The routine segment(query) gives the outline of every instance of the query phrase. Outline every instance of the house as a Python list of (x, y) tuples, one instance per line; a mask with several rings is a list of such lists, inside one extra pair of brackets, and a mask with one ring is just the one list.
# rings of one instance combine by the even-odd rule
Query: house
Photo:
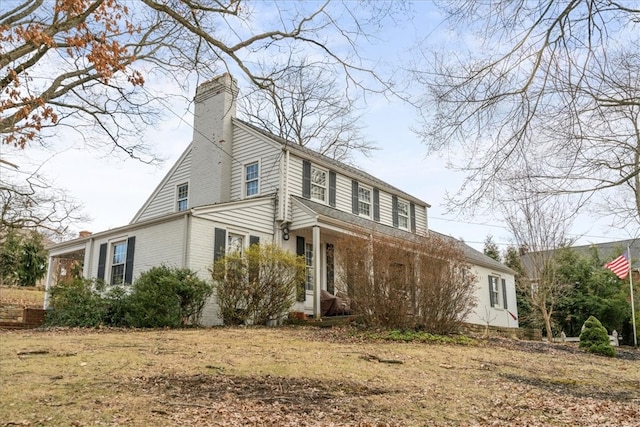
[[(67, 258), (83, 259), (83, 277), (104, 279), (109, 284), (130, 283), (142, 272), (161, 264), (191, 268), (204, 278), (209, 279), (208, 267), (228, 250), (245, 247), (258, 242), (273, 242), (304, 257), (307, 263), (306, 298), (294, 306), (294, 310), (319, 315), (320, 290), (334, 291), (334, 247), (342, 236), (355, 226), (376, 230), (405, 240), (428, 234), (428, 204), (363, 171), (284, 140), (236, 118), (235, 109), (237, 84), (228, 73), (199, 86), (195, 98), (193, 140), (128, 225), (50, 246), (50, 269), (60, 260)], [(467, 322), (485, 324), (489, 318), (495, 326), (518, 327), (514, 273), (502, 264), (465, 245), (465, 254), (479, 280), (478, 287), (478, 306)], [(213, 298), (205, 309), (202, 319), (204, 325), (221, 324), (217, 307)], [(50, 270), (46, 289), (53, 285)]]

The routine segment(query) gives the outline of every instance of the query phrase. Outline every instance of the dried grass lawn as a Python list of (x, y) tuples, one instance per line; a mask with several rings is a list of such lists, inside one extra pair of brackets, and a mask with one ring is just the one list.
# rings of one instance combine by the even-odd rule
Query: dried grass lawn
[(116, 425), (139, 426), (308, 426), (541, 425), (566, 426), (640, 425), (640, 359), (638, 351), (627, 350), (622, 358), (611, 359), (585, 354), (573, 347), (495, 339), (469, 346), (442, 344), (380, 342), (354, 335), (352, 329), (284, 328), (227, 328), (135, 331), (115, 330), (58, 330), (0, 331), (0, 426), (33, 425), (59, 426)]
[(25, 307), (42, 308), (44, 300), (44, 290), (39, 288), (27, 287), (14, 287), (0, 286), (0, 306), (5, 306), (9, 305)]

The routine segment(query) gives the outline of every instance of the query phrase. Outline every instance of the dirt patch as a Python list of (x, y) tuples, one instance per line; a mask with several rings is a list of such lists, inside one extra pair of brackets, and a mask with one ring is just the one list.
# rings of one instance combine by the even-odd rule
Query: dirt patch
[(220, 411), (240, 417), (243, 422), (263, 422), (267, 425), (283, 425), (291, 420), (295, 420), (295, 425), (317, 425), (324, 420), (332, 425), (385, 426), (396, 425), (379, 412), (376, 407), (368, 402), (369, 397), (399, 392), (390, 388), (372, 387), (351, 381), (323, 380), (274, 376), (244, 376), (217, 374), (208, 375), (203, 374), (190, 376), (168, 375), (133, 378), (128, 385), (136, 391), (155, 395), (159, 406), (151, 411), (156, 414), (167, 417), (175, 421), (188, 413), (189, 419), (197, 419), (201, 425), (217, 425), (215, 420), (211, 419), (211, 414)]

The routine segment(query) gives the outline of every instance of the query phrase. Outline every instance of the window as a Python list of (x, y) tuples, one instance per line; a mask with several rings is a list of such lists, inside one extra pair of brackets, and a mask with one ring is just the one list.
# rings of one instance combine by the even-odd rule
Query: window
[(358, 191), (358, 213), (363, 216), (371, 217), (371, 190), (367, 188), (363, 188), (362, 186), (359, 186)]
[(327, 183), (327, 172), (312, 166), (311, 169), (311, 198), (324, 202), (326, 201)]
[(313, 290), (313, 245), (310, 243), (305, 243), (305, 250), (304, 252), (306, 268), (306, 275), (305, 288), (308, 292)]
[(257, 195), (259, 191), (259, 165), (258, 161), (245, 166), (245, 196), (247, 197)]
[(489, 280), (490, 302), (492, 307), (499, 307), (508, 308), (507, 299), (506, 279), (495, 276), (490, 275)]
[(398, 199), (397, 205), (398, 219), (398, 227), (409, 231), (409, 203)]
[(178, 185), (177, 190), (177, 211), (183, 211), (187, 210), (188, 206), (188, 185), (189, 184), (186, 183)]
[(111, 270), (110, 285), (119, 285), (124, 284), (127, 247), (126, 241), (113, 244), (112, 249), (112, 259)]
[(243, 236), (229, 233), (228, 235), (227, 250), (227, 254), (237, 252), (241, 254), (243, 249), (244, 244), (243, 243)]

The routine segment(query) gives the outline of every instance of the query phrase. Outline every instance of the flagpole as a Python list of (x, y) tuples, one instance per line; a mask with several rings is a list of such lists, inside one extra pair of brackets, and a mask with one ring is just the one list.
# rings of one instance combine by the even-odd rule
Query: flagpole
[(632, 319), (633, 333), (634, 347), (638, 348), (637, 347), (637, 337), (636, 328), (635, 313), (634, 298), (633, 283), (633, 279), (632, 259), (630, 249), (628, 245), (627, 253), (629, 257), (630, 267), (630, 275), (629, 273), (630, 281), (630, 295), (631, 299)]

